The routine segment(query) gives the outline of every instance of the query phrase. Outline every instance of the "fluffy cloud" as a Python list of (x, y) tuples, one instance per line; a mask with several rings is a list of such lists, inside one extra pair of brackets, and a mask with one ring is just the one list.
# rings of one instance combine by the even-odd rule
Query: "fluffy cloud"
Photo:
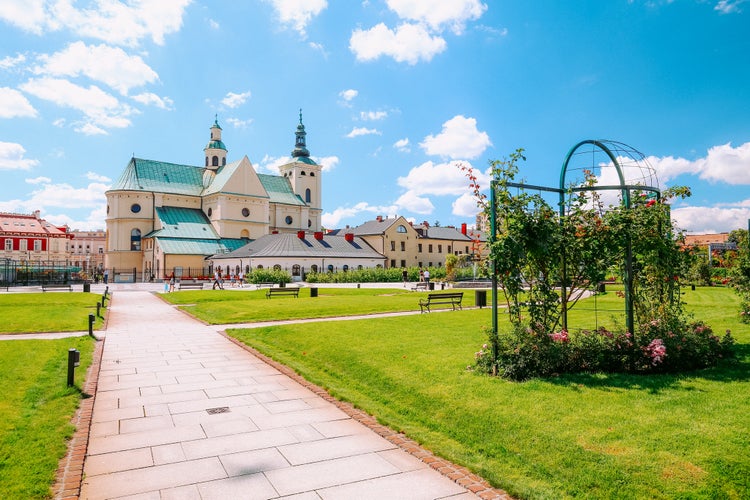
[(174, 102), (168, 97), (161, 97), (153, 93), (149, 92), (145, 92), (140, 94), (132, 96), (132, 99), (141, 104), (146, 105), (151, 105), (156, 107), (160, 109), (169, 110), (173, 109)]
[(29, 178), (25, 179), (25, 182), (29, 184), (47, 184), (52, 182), (52, 179), (48, 177), (40, 176), (39, 177), (33, 178)]
[(487, 133), (478, 131), (476, 119), (458, 115), (443, 124), (441, 133), (437, 135), (428, 135), (420, 145), (428, 155), (433, 155), (455, 159), (474, 159), (481, 155), (492, 144)]
[(0, 60), (0, 69), (7, 70), (15, 68), (23, 64), (26, 60), (26, 55), (20, 54), (14, 57), (7, 56)]
[(713, 147), (708, 150), (706, 156), (692, 161), (681, 158), (667, 157), (648, 157), (647, 159), (657, 173), (661, 181), (666, 181), (683, 174), (697, 175), (702, 179), (712, 182), (722, 182), (734, 185), (745, 185), (750, 184), (750, 141), (735, 148), (729, 143)]
[(63, 50), (50, 55), (40, 55), (38, 59), (40, 64), (33, 68), (33, 72), (38, 75), (73, 77), (84, 76), (96, 81), (104, 83), (122, 94), (127, 95), (130, 89), (158, 81), (158, 74), (146, 64), (140, 56), (129, 55), (119, 47), (111, 47), (104, 44), (93, 46), (79, 41), (71, 44)]
[(339, 94), (339, 98), (340, 96), (346, 105), (350, 104), (353, 99), (357, 97), (358, 93), (358, 91), (353, 89), (349, 89), (342, 91)]
[(750, 199), (730, 207), (722, 206), (707, 207), (703, 206), (690, 206), (675, 208), (671, 210), (672, 219), (677, 227), (690, 233), (697, 234), (712, 234), (747, 228), (747, 224), (750, 217)]
[(291, 27), (304, 37), (306, 36), (306, 29), (311, 20), (322, 12), (327, 6), (327, 0), (270, 0), (282, 24)]
[[(291, 162), (291, 156), (272, 157), (266, 154), (260, 162), (258, 166), (258, 171), (271, 173), (275, 175), (279, 175), (279, 167)], [(340, 160), (338, 156), (319, 157), (311, 156), (310, 158), (322, 167), (322, 172), (327, 172), (333, 170), (338, 164)]]
[(487, 5), (478, 0), (437, 0), (416, 2), (412, 0), (387, 0), (387, 6), (401, 18), (426, 24), (433, 30), (440, 31), (447, 26), (456, 34), (463, 32), (467, 21), (479, 19), (487, 9)]
[(6, 87), (0, 87), (0, 118), (33, 117), (37, 117), (37, 111), (23, 94), (17, 90)]
[(407, 153), (411, 151), (409, 146), (410, 142), (408, 138), (404, 138), (397, 141), (393, 144), (393, 147), (398, 150), (398, 151)]
[(345, 136), (348, 138), (354, 138), (359, 136), (370, 135), (381, 135), (381, 132), (376, 129), (371, 129), (363, 127), (354, 127), (350, 133)]
[(248, 127), (253, 121), (252, 119), (243, 120), (236, 118), (227, 118), (227, 122), (235, 128), (242, 129), (244, 129)]
[(395, 205), (389, 206), (377, 206), (371, 205), (365, 202), (361, 202), (351, 207), (339, 207), (332, 212), (322, 214), (322, 220), (323, 226), (327, 228), (337, 228), (342, 220), (357, 217), (363, 213), (369, 214), (368, 218), (371, 216), (380, 214), (381, 215), (385, 214), (390, 217), (396, 214), (398, 209)]
[(400, 209), (423, 215), (431, 214), (435, 208), (429, 198), (424, 197), (417, 195), (417, 193), (413, 191), (408, 191), (396, 200), (395, 205)]
[(743, 11), (739, 8), (741, 4), (746, 2), (746, 0), (719, 0), (717, 4), (714, 9), (722, 14), (726, 14), (739, 13)]
[(47, 100), (63, 107), (67, 107), (78, 110), (85, 115), (87, 122), (77, 129), (84, 133), (102, 133), (107, 128), (124, 128), (131, 124), (128, 116), (138, 112), (129, 106), (121, 103), (116, 98), (93, 85), (85, 88), (72, 83), (66, 80), (43, 77), (45, 78), (32, 79), (20, 86), (22, 90), (41, 99)]
[(388, 113), (384, 111), (370, 111), (366, 112), (362, 111), (364, 112), (360, 112), (360, 119), (364, 121), (376, 121), (385, 119), (388, 115)]
[(221, 100), (221, 104), (229, 108), (235, 108), (245, 103), (251, 96), (251, 91), (246, 91), (248, 92), (238, 93), (228, 92), (226, 96)]
[[(461, 195), (467, 191), (469, 182), (465, 174), (460, 168), (464, 164), (455, 162), (435, 164), (429, 161), (409, 170), (407, 176), (397, 178), (397, 184), (418, 195)], [(488, 187), (489, 181), (482, 173), (478, 173), (480, 177), (479, 183)]]
[(16, 143), (4, 142), (0, 142), (0, 170), (27, 170), (39, 164), (37, 160), (24, 158), (26, 151), (22, 145)]
[(112, 44), (128, 46), (138, 46), (143, 39), (149, 38), (158, 45), (163, 45), (165, 36), (178, 31), (182, 25), (182, 17), (191, 0), (147, 0), (136, 2), (115, 2), (107, 0), (97, 0), (91, 8), (76, 8), (73, 2), (62, 0), (3, 0), (0, 4), (0, 19), (16, 26), (23, 30), (39, 35), (52, 31), (66, 29), (72, 31), (76, 36), (98, 39)]
[(417, 64), (420, 60), (429, 61), (437, 54), (443, 52), (446, 48), (446, 42), (441, 36), (432, 36), (423, 26), (405, 23), (392, 30), (382, 23), (381, 23), (368, 30), (357, 29), (351, 34), (349, 47), (358, 61), (373, 61), (382, 56), (392, 57), (396, 62), (405, 62), (411, 65)]
[(452, 214), (461, 217), (467, 217), (474, 218), (480, 211), (477, 198), (472, 193), (464, 193), (452, 203)]

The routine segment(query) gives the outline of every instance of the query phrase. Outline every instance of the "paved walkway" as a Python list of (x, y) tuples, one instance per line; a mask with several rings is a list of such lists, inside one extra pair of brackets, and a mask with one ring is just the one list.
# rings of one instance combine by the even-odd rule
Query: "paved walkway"
[(422, 450), (422, 460), (374, 432), (342, 410), (342, 406), (316, 393), (216, 332), (144, 291), (122, 291), (113, 294), (92, 417), (80, 498), (177, 499), (291, 498), (298, 499), (469, 499), (477, 496), (428, 465), (438, 459)]

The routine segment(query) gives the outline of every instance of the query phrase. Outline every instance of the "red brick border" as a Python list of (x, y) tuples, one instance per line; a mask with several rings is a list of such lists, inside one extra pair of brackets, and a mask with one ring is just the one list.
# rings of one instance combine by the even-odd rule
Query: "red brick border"
[(68, 444), (68, 450), (65, 456), (60, 460), (56, 474), (56, 481), (52, 489), (53, 497), (57, 500), (71, 500), (79, 498), (83, 477), (83, 469), (89, 438), (89, 434), (105, 339), (96, 342), (92, 362), (88, 369), (82, 391), (84, 395), (89, 396), (81, 400), (79, 407), (71, 421), (77, 429)]
[(406, 436), (378, 423), (375, 417), (355, 407), (350, 403), (337, 400), (324, 389), (308, 381), (288, 367), (264, 355), (255, 349), (228, 335), (224, 332), (219, 332), (227, 339), (251, 353), (266, 363), (338, 408), (345, 413), (372, 430), (385, 439), (404, 450), (463, 487), (485, 500), (514, 500), (511, 496), (503, 490), (492, 488), (487, 481), (467, 469), (436, 456), (431, 452), (423, 448), (416, 442)]

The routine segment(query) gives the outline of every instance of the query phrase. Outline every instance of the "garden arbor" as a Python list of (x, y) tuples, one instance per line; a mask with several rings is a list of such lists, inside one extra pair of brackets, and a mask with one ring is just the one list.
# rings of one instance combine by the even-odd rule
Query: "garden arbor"
[[(639, 201), (653, 204), (661, 201), (661, 194), (655, 172), (643, 154), (623, 143), (606, 140), (585, 140), (578, 143), (569, 150), (562, 165), (558, 187), (545, 187), (507, 181), (513, 176), (502, 179), (493, 174), (490, 192), (490, 246), (493, 247), (498, 235), (497, 218), (498, 207), (496, 196), (499, 188), (516, 188), (558, 194), (559, 220), (561, 225), (572, 210), (584, 208), (593, 213), (616, 209), (630, 211), (634, 195), (638, 195)], [(620, 263), (625, 291), (625, 305), (626, 327), (629, 332), (635, 332), (633, 297), (633, 258), (631, 238), (628, 231), (622, 240), (624, 262)], [(560, 291), (562, 328), (567, 331), (568, 293), (572, 272), (569, 255), (563, 250), (560, 255), (561, 261)], [(493, 295), (493, 332), (497, 333), (498, 262), (494, 257), (492, 261)], [(513, 161), (522, 156), (518, 152)]]

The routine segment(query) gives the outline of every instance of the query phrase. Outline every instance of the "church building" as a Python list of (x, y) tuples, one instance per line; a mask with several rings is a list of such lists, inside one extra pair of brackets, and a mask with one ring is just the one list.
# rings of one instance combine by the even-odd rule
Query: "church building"
[(185, 165), (132, 157), (119, 179), (106, 193), (107, 200), (105, 265), (114, 281), (144, 281), (153, 276), (158, 279), (171, 274), (196, 277), (206, 273), (206, 256), (231, 252), (264, 235), (282, 233), (321, 232), (322, 203), (321, 198), (322, 167), (312, 160), (306, 145), (306, 134), (300, 113), (291, 160), (279, 168), (280, 175), (258, 174), (246, 156), (228, 163), (228, 150), (222, 140), (222, 130), (217, 119), (210, 128), (210, 139), (204, 150), (204, 166)]

